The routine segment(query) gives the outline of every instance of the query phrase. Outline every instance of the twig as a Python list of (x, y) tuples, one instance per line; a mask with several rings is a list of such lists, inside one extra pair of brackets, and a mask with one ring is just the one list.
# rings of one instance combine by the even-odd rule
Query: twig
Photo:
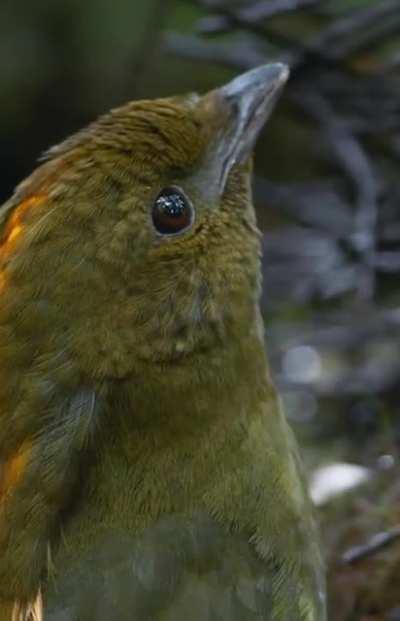
[(400, 251), (381, 251), (383, 252), (376, 253), (375, 256), (374, 264), (377, 270), (388, 273), (394, 273), (400, 271)]
[(252, 28), (260, 25), (260, 22), (281, 14), (293, 12), (303, 9), (313, 8), (325, 0), (262, 0), (251, 5), (234, 11), (225, 3), (215, 4), (200, 0), (199, 3), (207, 8), (222, 13), (217, 15), (206, 18), (198, 22), (198, 31), (204, 34), (214, 34), (227, 31), (238, 25)]
[(205, 41), (199, 37), (168, 32), (165, 37), (165, 43), (167, 50), (182, 57), (200, 61), (206, 61), (219, 63), (226, 66), (241, 70), (246, 70), (263, 63), (267, 62), (266, 55), (248, 40), (242, 40), (242, 42), (236, 42), (235, 46), (228, 44), (215, 43)]
[(375, 274), (373, 268), (375, 264), (375, 233), (378, 209), (377, 204), (379, 189), (372, 163), (357, 137), (351, 132), (349, 128), (334, 112), (328, 100), (318, 91), (311, 92), (308, 87), (308, 92), (300, 92), (293, 96), (294, 100), (321, 125), (321, 132), (330, 146), (336, 161), (352, 184), (355, 195), (356, 207), (353, 230), (348, 239), (353, 248), (359, 255), (364, 267), (362, 277), (359, 284), (359, 296), (364, 299), (372, 298), (375, 288)]
[(378, 533), (372, 536), (370, 540), (365, 543), (351, 548), (342, 555), (341, 561), (343, 565), (347, 565), (355, 563), (368, 557), (375, 554), (385, 547), (400, 539), (400, 525), (388, 531)]
[(230, 7), (228, 3), (214, 2), (210, 3), (205, 0), (197, 0), (202, 5), (217, 13), (217, 16), (208, 17), (198, 22), (198, 31), (204, 34), (213, 34), (230, 30), (235, 27), (245, 28), (259, 35), (268, 37), (273, 41), (286, 47), (286, 53), (290, 52), (292, 70), (298, 70), (311, 63), (317, 59), (333, 63), (342, 61), (351, 54), (377, 41), (382, 38), (400, 30), (400, 10), (398, 0), (382, 0), (375, 5), (353, 11), (348, 15), (337, 19), (320, 33), (304, 43), (284, 36), (267, 27), (262, 22), (276, 15), (301, 8), (316, 7), (323, 0), (277, 0), (261, 1), (249, 7), (235, 10)]
[(341, 59), (383, 37), (398, 31), (400, 27), (400, 9), (398, 0), (381, 0), (379, 3), (374, 3), (366, 8), (352, 11), (350, 15), (340, 18), (335, 21), (310, 42), (307, 47), (315, 52), (320, 52), (332, 59)]
[(258, 21), (268, 19), (274, 16), (301, 10), (313, 8), (327, 0), (262, 0), (244, 8), (239, 12), (249, 21)]

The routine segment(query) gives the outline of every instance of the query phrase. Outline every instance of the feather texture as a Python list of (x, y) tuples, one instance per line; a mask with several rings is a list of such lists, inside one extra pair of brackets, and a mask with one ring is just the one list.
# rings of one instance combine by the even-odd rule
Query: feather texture
[[(298, 462), (295, 443), (282, 413), (268, 369), (260, 309), (260, 239), (251, 198), (251, 148), (289, 72), (281, 64), (259, 68), (202, 97), (192, 96), (130, 103), (109, 113), (53, 150), (35, 172), (19, 186), (0, 216), (0, 621), (42, 621), (206, 620), (325, 621), (323, 571), (314, 522)], [(170, 235), (157, 227), (152, 213), (158, 196), (163, 192), (179, 192), (179, 206), (190, 211), (186, 226)]]

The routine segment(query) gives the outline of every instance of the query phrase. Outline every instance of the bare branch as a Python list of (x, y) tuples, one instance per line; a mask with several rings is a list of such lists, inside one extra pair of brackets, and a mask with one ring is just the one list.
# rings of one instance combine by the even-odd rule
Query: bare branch
[(200, 4), (214, 11), (221, 11), (221, 14), (205, 18), (198, 23), (198, 31), (204, 34), (213, 34), (228, 31), (237, 26), (244, 26), (252, 28), (260, 26), (260, 22), (281, 14), (294, 12), (303, 9), (308, 9), (313, 8), (325, 0), (262, 0), (251, 5), (237, 10), (232, 10), (227, 3), (212, 3), (202, 0), (200, 0)]
[(288, 37), (284, 37), (267, 26), (264, 22), (276, 15), (297, 10), (301, 8), (315, 8), (324, 0), (279, 0), (261, 1), (251, 6), (240, 9), (232, 9), (229, 3), (197, 0), (203, 5), (219, 15), (205, 18), (198, 23), (198, 31), (204, 34), (213, 34), (231, 30), (236, 27), (245, 28), (259, 35), (268, 37), (286, 47), (293, 57), (291, 61), (292, 69), (298, 69), (312, 62), (317, 58), (333, 62), (341, 61), (351, 54), (389, 35), (400, 31), (400, 14), (398, 0), (384, 0), (363, 9), (354, 10), (344, 17), (337, 19), (316, 36), (305, 42), (294, 40)]
[(359, 296), (365, 299), (369, 299), (373, 296), (375, 287), (375, 276), (373, 268), (375, 261), (375, 232), (378, 210), (377, 203), (379, 191), (376, 172), (366, 152), (355, 135), (351, 133), (348, 126), (335, 114), (329, 102), (319, 92), (303, 92), (296, 93), (293, 99), (299, 103), (305, 111), (320, 123), (322, 135), (330, 146), (336, 162), (342, 169), (351, 183), (355, 194), (356, 210), (353, 229), (350, 233), (348, 240), (360, 256), (365, 268), (359, 282)]
[(182, 57), (200, 61), (205, 61), (214, 62), (237, 69), (246, 70), (258, 65), (265, 63), (267, 59), (264, 53), (260, 50), (248, 39), (244, 39), (236, 43), (234, 47), (229, 44), (215, 43), (203, 40), (199, 37), (169, 32), (165, 38), (165, 43), (167, 50)]
[(336, 60), (341, 59), (382, 38), (400, 30), (400, 13), (398, 0), (382, 0), (378, 3), (373, 3), (364, 9), (352, 11), (350, 15), (340, 18), (335, 21), (310, 42), (307, 47), (315, 52), (319, 52)]
[(400, 539), (400, 526), (397, 526), (388, 531), (377, 533), (371, 537), (371, 539), (364, 544), (357, 546), (355, 546), (346, 551), (342, 556), (342, 564), (347, 565), (360, 561), (379, 552), (384, 548)]

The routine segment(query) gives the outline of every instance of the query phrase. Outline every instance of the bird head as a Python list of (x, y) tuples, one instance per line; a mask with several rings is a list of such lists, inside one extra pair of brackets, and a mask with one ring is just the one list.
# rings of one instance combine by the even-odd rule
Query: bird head
[(25, 292), (25, 301), (39, 326), (52, 342), (58, 325), (60, 345), (81, 359), (83, 366), (101, 375), (123, 376), (131, 371), (137, 361), (152, 362), (184, 361), (252, 331), (260, 286), (259, 239), (251, 198), (251, 154), (256, 138), (268, 117), (289, 73), (282, 64), (270, 64), (247, 72), (226, 85), (203, 96), (192, 95), (147, 101), (136, 101), (114, 110), (46, 154), (44, 163), (16, 190), (3, 244), (8, 259), (3, 269), (3, 280)]

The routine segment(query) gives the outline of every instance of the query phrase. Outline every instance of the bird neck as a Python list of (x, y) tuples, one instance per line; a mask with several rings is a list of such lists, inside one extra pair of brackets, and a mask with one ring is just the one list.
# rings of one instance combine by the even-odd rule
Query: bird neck
[(186, 513), (204, 509), (204, 499), (210, 489), (217, 486), (234, 472), (252, 462), (252, 440), (258, 441), (257, 425), (263, 426), (266, 403), (273, 418), (276, 409), (275, 394), (269, 378), (262, 334), (258, 328), (250, 330), (246, 338), (236, 341), (232, 341), (212, 356), (196, 357), (184, 364), (164, 365), (157, 369), (153, 365), (139, 377), (133, 377), (115, 386), (108, 410), (104, 413), (108, 423), (96, 446), (97, 459), (87, 476), (88, 488), (84, 493), (92, 500), (78, 516), (80, 523), (75, 532), (113, 528), (136, 532), (145, 528), (163, 515), (171, 513)]
[(231, 420), (241, 408), (249, 409), (254, 400), (262, 399), (262, 393), (271, 391), (271, 383), (265, 351), (262, 322), (259, 316), (245, 333), (232, 335), (213, 349), (200, 350), (187, 358), (162, 364), (143, 363), (134, 375), (116, 385), (116, 390), (112, 391), (111, 406), (114, 411), (118, 411), (118, 419), (115, 424), (123, 429), (124, 434), (154, 433), (161, 436), (170, 429), (179, 438), (181, 434), (193, 432), (197, 435), (202, 429), (211, 427), (227, 417)]

